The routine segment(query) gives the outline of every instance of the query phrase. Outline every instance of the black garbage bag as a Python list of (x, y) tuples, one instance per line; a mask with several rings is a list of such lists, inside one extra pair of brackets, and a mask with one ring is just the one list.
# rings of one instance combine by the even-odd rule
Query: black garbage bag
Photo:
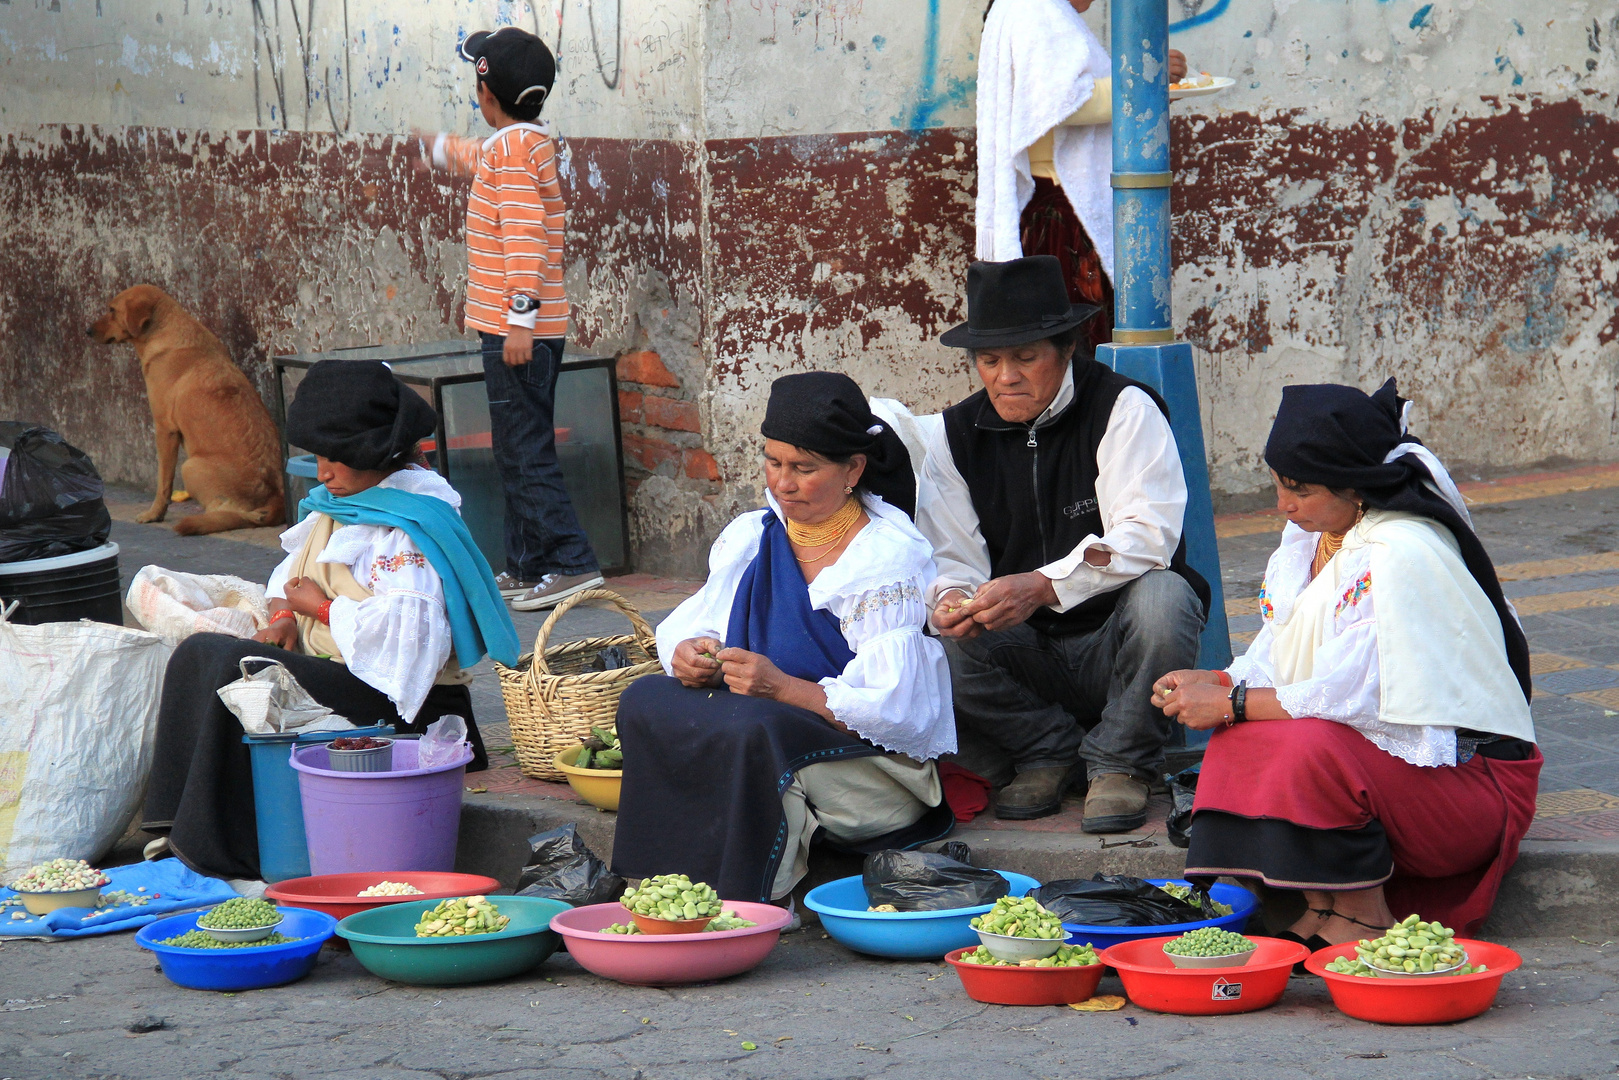
[(967, 845), (957, 841), (944, 846), (950, 854), (892, 850), (875, 852), (866, 857), (863, 868), (863, 882), (869, 906), (890, 904), (900, 911), (928, 911), (977, 906), (991, 903), (1009, 892), (1008, 881), (995, 871), (973, 867), (965, 860), (971, 857)]
[(1201, 765), (1199, 764), (1165, 777), (1172, 803), (1166, 826), (1168, 838), (1173, 845), (1186, 849), (1189, 845), (1193, 806)]
[(104, 484), (89, 457), (63, 440), (55, 431), (16, 421), (0, 422), (0, 564), (68, 555), (103, 545), (110, 534), (111, 520), (103, 500)]
[(1098, 926), (1166, 925), (1202, 921), (1205, 917), (1198, 908), (1179, 900), (1145, 880), (1129, 876), (1096, 874), (1091, 880), (1069, 879), (1048, 882), (1030, 893), (1041, 905), (1059, 915), (1064, 922)]
[(624, 879), (612, 873), (578, 836), (576, 825), (570, 824), (529, 838), (532, 860), (525, 867), (518, 883), (516, 894), (557, 899), (576, 907), (618, 901), (626, 886)]

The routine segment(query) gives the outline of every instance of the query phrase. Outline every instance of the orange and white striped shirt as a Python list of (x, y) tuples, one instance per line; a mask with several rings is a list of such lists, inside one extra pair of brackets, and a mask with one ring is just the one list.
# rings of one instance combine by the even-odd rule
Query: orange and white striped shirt
[[(465, 320), (468, 328), (504, 336), (508, 326), (531, 326), (536, 339), (565, 337), (570, 310), (563, 286), (564, 207), (557, 168), (556, 144), (545, 127), (531, 123), (513, 123), (483, 140), (440, 134), (432, 150), (434, 164), (473, 178), (467, 213), (467, 243), (469, 266)], [(538, 308), (520, 316), (510, 311), (510, 299), (519, 293), (538, 298)]]

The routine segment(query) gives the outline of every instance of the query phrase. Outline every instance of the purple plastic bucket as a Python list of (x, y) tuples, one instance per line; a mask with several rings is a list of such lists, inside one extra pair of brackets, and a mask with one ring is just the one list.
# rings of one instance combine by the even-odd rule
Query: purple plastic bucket
[(329, 769), (326, 746), (294, 747), (289, 764), (298, 772), (311, 875), (377, 871), (450, 871), (454, 869), (465, 769), (473, 756), (470, 744), (463, 743), (463, 754), (452, 763), (427, 769), (418, 768), (419, 743), (414, 740), (395, 740), (392, 771), (373, 773), (340, 772)]

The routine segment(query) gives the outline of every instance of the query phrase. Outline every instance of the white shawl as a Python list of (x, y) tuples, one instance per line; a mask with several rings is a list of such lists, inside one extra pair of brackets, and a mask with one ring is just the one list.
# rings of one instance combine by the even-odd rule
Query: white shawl
[[(1385, 724), (1425, 727), (1465, 728), (1536, 741), (1529, 706), (1507, 659), (1501, 622), (1493, 606), (1466, 567), (1449, 532), (1430, 519), (1402, 512), (1370, 511), (1347, 535), (1339, 557), (1369, 549), (1368, 582), (1376, 604), (1376, 650), (1382, 691), (1377, 720)], [(1337, 613), (1329, 605), (1353, 603), (1353, 583), (1340, 602), (1333, 599), (1338, 590), (1305, 589), (1292, 612), (1276, 614), (1274, 653), (1278, 685), (1313, 677), (1312, 655)]]
[(999, 262), (1022, 257), (1019, 216), (1035, 190), (1027, 149), (1054, 127), (1054, 163), (1063, 190), (1094, 245), (1110, 281), (1114, 275), (1114, 243), (1111, 187), (1111, 126), (1104, 124), (1067, 127), (1061, 123), (1091, 98), (1096, 79), (1111, 76), (1111, 56), (1067, 0), (998, 0), (990, 11), (981, 40), (977, 87), (977, 258)]

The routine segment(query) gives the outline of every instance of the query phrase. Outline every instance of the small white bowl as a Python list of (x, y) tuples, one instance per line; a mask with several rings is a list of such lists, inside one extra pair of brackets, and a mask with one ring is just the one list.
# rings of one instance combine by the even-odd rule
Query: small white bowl
[(1165, 952), (1176, 968), (1231, 968), (1244, 966), (1253, 958), (1258, 945), (1243, 952), (1216, 956), (1186, 956)]
[(216, 940), (229, 943), (258, 941), (268, 937), (277, 930), (284, 920), (284, 916), (274, 923), (261, 927), (242, 928), (238, 929), (210, 928), (199, 924), (198, 928), (204, 931)]
[(1442, 969), (1438, 968), (1431, 972), (1414, 972), (1394, 971), (1368, 964), (1371, 969), (1376, 972), (1376, 977), (1381, 978), (1406, 979), (1422, 979), (1450, 975), (1463, 966), (1468, 965), (1469, 961), (1464, 951), (1462, 960), (1455, 964)]
[(1011, 936), (976, 930), (983, 945), (996, 959), (1016, 963), (1032, 959), (1036, 960), (1055, 955), (1066, 940), (1066, 936), (1049, 939)]

